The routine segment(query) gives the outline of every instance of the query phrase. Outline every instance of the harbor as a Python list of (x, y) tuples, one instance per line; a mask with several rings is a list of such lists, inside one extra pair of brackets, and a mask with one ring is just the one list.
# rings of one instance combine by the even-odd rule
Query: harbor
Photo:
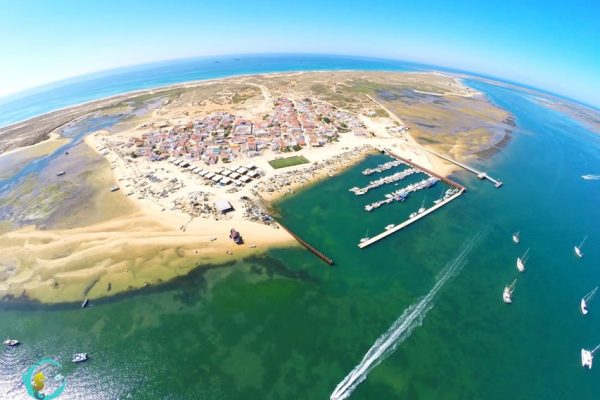
[(439, 209), (457, 198), (465, 192), (466, 188), (452, 180), (436, 173), (396, 154), (389, 150), (381, 148), (380, 152), (394, 159), (372, 168), (368, 168), (362, 171), (362, 175), (366, 176), (376, 173), (380, 173), (405, 164), (408, 168), (382, 178), (372, 181), (367, 186), (360, 188), (354, 187), (349, 190), (358, 196), (365, 194), (370, 190), (384, 185), (396, 182), (410, 175), (421, 173), (427, 176), (426, 178), (384, 195), (384, 198), (365, 205), (363, 210), (370, 212), (382, 206), (398, 202), (404, 202), (410, 194), (420, 190), (430, 188), (440, 181), (450, 186), (439, 199), (434, 200), (432, 207), (426, 208), (424, 202), (418, 210), (409, 214), (408, 219), (398, 224), (388, 224), (384, 231), (372, 237), (363, 237), (357, 246), (362, 249), (371, 245), (403, 229), (415, 222)]
[(427, 152), (445, 160), (462, 168), (474, 174), (481, 180), (487, 180), (491, 182), (496, 188), (500, 188), (503, 184), (502, 182), (489, 176), (486, 172), (480, 171), (463, 163), (460, 162), (438, 153), (429, 149), (423, 147), (422, 149)]

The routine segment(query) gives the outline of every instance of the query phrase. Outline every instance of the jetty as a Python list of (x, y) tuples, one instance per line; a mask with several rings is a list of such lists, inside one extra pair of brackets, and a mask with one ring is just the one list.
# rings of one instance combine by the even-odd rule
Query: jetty
[(491, 182), (496, 188), (500, 188), (503, 184), (502, 182), (489, 176), (486, 172), (480, 171), (463, 163), (457, 161), (448, 157), (426, 148), (421, 148), (427, 152), (445, 160), (462, 168), (476, 175), (479, 179), (483, 180), (487, 180)]
[(284, 229), (301, 244), (307, 249), (318, 257), (323, 261), (329, 265), (333, 265), (334, 264), (333, 260), (321, 252), (304, 240), (297, 235), (287, 227), (278, 221), (280, 226)]
[(388, 162), (381, 164), (374, 168), (368, 168), (362, 171), (362, 174), (366, 176), (377, 173), (380, 173), (400, 165), (403, 163), (399, 160), (393, 160)]
[(382, 205), (391, 203), (394, 201), (403, 201), (412, 193), (422, 189), (429, 188), (433, 187), (439, 180), (438, 178), (434, 177), (430, 177), (414, 184), (411, 184), (403, 188), (387, 194), (385, 195), (385, 199), (374, 202), (365, 206), (364, 209), (367, 211), (371, 211), (374, 209), (378, 208)]
[(400, 224), (388, 229), (381, 233), (373, 237), (359, 243), (358, 247), (362, 249), (385, 238), (386, 237), (393, 234), (398, 231), (408, 226), (422, 218), (432, 213), (438, 209), (449, 203), (464, 193), (466, 189), (462, 187), (458, 192), (438, 203), (428, 209), (405, 221)]

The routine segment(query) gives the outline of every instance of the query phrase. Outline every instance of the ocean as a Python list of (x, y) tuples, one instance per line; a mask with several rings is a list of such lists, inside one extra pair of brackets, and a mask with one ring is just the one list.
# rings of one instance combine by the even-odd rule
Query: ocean
[[(516, 126), (507, 145), (492, 157), (472, 163), (505, 183), (500, 190), (464, 171), (451, 177), (468, 188), (467, 193), (435, 213), (363, 251), (356, 246), (361, 237), (377, 234), (386, 224), (402, 222), (413, 211), (439, 197), (445, 188), (442, 184), (415, 193), (405, 201), (365, 213), (363, 205), (394, 189), (387, 185), (358, 198), (347, 189), (369, 182), (360, 172), (387, 159), (377, 154), (340, 174), (309, 187), (276, 205), (281, 221), (336, 262), (331, 267), (301, 248), (270, 250), (266, 255), (195, 271), (188, 276), (166, 284), (99, 301), (82, 310), (78, 303), (55, 306), (0, 304), (0, 334), (21, 339), (22, 347), (0, 351), (0, 398), (27, 399), (20, 376), (33, 362), (48, 357), (62, 361), (67, 387), (60, 399), (327, 399), (336, 391), (353, 399), (591, 399), (600, 397), (600, 367), (587, 371), (580, 366), (580, 348), (591, 348), (600, 343), (600, 302), (591, 301), (589, 315), (582, 317), (578, 300), (600, 283), (600, 181), (582, 180), (581, 174), (600, 174), (600, 136), (564, 114), (543, 106), (527, 93), (470, 79), (466, 83), (515, 116)], [(377, 69), (363, 60), (341, 58), (328, 63), (340, 69)], [(502, 287), (518, 278), (511, 306), (501, 302)], [(71, 354), (81, 351), (89, 352), (92, 360), (80, 365), (70, 363)], [(530, 247), (525, 273), (518, 273), (514, 261)], [(572, 248), (587, 235), (583, 259), (576, 258)], [(265, 72), (243, 67), (243, 57), (235, 74)], [(51, 106), (63, 107), (71, 87)], [(521, 231), (521, 244), (511, 242), (512, 232)], [(140, 88), (133, 84), (121, 86), (122, 92)], [(283, 58), (281, 71), (293, 70)], [(343, 385), (348, 375), (357, 385)], [(273, 70), (277, 68), (277, 58), (270, 58)]]

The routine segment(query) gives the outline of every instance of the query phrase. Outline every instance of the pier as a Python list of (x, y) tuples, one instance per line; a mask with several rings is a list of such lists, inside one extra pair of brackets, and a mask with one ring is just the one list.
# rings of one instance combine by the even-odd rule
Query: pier
[(440, 154), (431, 150), (425, 148), (421, 148), (424, 150), (438, 157), (443, 159), (464, 169), (476, 175), (479, 179), (483, 180), (487, 180), (494, 184), (495, 188), (500, 188), (503, 184), (502, 182), (491, 177), (486, 172), (480, 171), (467, 165)]
[(365, 241), (359, 243), (358, 247), (362, 249), (385, 238), (386, 237), (406, 227), (420, 219), (442, 207), (457, 198), (465, 192), (466, 188), (461, 188), (458, 192), (437, 204), (398, 225), (379, 234)]

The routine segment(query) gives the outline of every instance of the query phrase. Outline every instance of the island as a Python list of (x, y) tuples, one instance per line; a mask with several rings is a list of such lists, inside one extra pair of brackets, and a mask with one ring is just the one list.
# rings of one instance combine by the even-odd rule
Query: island
[(382, 147), (440, 175), (447, 176), (458, 168), (424, 149), (438, 152), (467, 163), (472, 158), (491, 156), (510, 140), (514, 122), (510, 114), (491, 103), (484, 95), (466, 86), (459, 77), (440, 73), (413, 73), (358, 71), (327, 71), (255, 75), (188, 83), (122, 95), (61, 110), (0, 129), (0, 254), (0, 297), (6, 300), (51, 303), (79, 302), (113, 295), (162, 283), (207, 265), (215, 265), (260, 253), (269, 248), (297, 245), (294, 237), (270, 214), (270, 206), (282, 198), (342, 171)]

